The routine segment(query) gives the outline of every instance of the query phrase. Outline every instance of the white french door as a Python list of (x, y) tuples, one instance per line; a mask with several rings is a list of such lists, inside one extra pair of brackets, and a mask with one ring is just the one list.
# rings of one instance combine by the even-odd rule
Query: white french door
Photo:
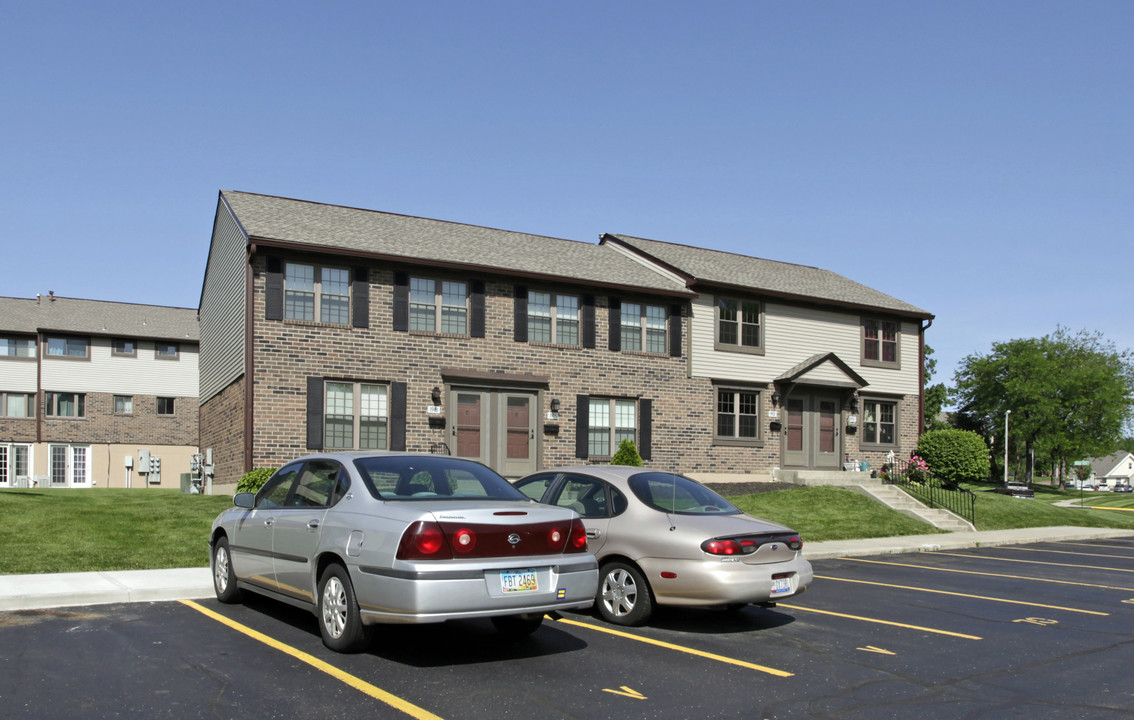
[(49, 446), (49, 467), (48, 471), (49, 485), (53, 487), (91, 487), (91, 470), (90, 466), (91, 450), (90, 445), (75, 445), (53, 444)]
[(32, 468), (32, 453), (30, 444), (0, 444), (0, 487), (19, 488), (25, 488), (30, 487)]

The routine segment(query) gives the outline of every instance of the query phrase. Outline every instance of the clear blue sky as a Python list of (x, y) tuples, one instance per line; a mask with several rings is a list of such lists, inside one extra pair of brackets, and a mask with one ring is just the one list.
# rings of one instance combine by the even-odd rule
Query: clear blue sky
[(1122, 349), (1134, 346), (1131, 313), (1134, 195), (1134, 1), (957, 1), (540, 2), (59, 2), (7, 3), (0, 32), (3, 146), (0, 179), (0, 235), (4, 257), (0, 296), (31, 298), (36, 294), (197, 307), (218, 189), (244, 190), (594, 242), (606, 231), (824, 267), (936, 314), (927, 337), (939, 360), (938, 379), (948, 380), (964, 355), (988, 352), (993, 341), (1044, 335), (1059, 326), (1098, 331)]

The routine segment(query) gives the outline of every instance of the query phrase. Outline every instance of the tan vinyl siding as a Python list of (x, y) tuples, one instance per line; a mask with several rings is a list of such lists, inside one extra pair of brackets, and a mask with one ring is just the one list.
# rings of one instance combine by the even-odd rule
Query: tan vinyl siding
[[(767, 302), (765, 306), (765, 355), (757, 355), (714, 350), (714, 295), (705, 294), (692, 301), (691, 342), (691, 364), (693, 377), (768, 382), (816, 354), (833, 352), (869, 382), (868, 390), (898, 394), (914, 394), (918, 392), (918, 339), (916, 323), (902, 322), (900, 348), (901, 370), (865, 367), (861, 366), (861, 316), (856, 313), (842, 313)], [(830, 379), (846, 380), (844, 374), (820, 368), (816, 372), (831, 374)]]
[(203, 290), (200, 311), (201, 317), (201, 357), (200, 398), (203, 403), (241, 376), (244, 370), (245, 334), (245, 276), (247, 239), (223, 201), (219, 201), (206, 277), (208, 281)]

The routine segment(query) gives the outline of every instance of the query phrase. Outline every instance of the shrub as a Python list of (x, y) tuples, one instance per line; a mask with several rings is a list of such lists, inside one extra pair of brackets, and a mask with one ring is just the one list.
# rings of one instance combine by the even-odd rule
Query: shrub
[(643, 462), (637, 450), (635, 443), (628, 439), (623, 439), (620, 444), (618, 449), (611, 461), (611, 465), (618, 465), (635, 466), (639, 467), (643, 466)]
[(974, 432), (955, 429), (931, 430), (920, 437), (916, 452), (919, 457), (925, 460), (933, 474), (943, 481), (952, 483), (982, 481), (988, 478), (990, 471), (989, 449), (983, 437)]
[(236, 492), (257, 492), (263, 485), (274, 473), (279, 468), (258, 468), (245, 473), (237, 485)]

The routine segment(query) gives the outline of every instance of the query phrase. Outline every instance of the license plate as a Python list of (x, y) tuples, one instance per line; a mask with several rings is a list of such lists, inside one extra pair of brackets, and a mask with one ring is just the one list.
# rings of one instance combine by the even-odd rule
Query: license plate
[(507, 570), (501, 572), (501, 590), (506, 593), (517, 592), (527, 592), (538, 591), (537, 571), (533, 569), (526, 569), (522, 570)]
[(783, 578), (773, 578), (771, 594), (774, 596), (792, 592), (790, 577), (785, 577)]

